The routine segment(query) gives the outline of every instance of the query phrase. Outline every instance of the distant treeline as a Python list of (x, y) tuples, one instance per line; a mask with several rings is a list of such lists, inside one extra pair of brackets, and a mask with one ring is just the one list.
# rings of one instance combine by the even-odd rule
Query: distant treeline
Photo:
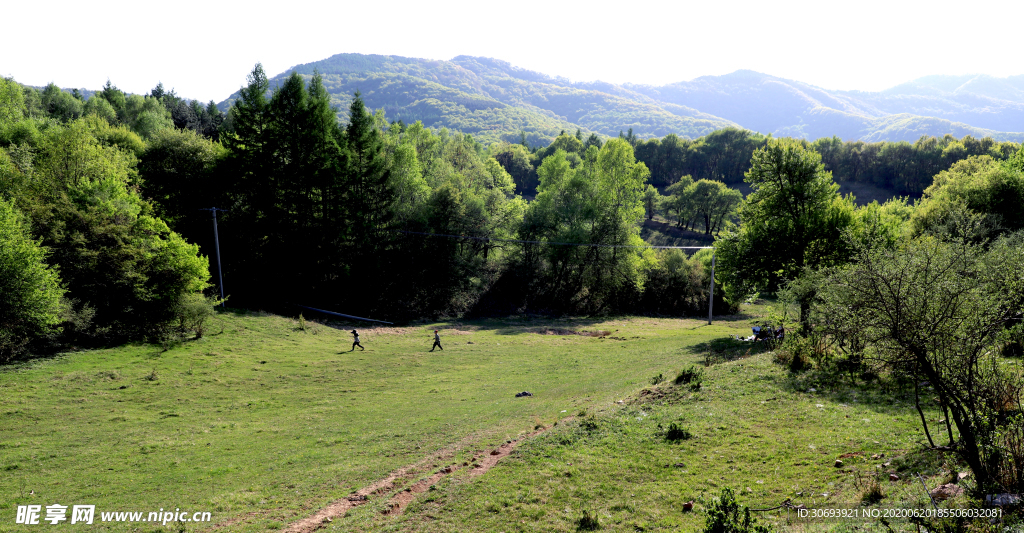
[[(836, 137), (819, 139), (813, 142), (801, 141), (802, 145), (819, 153), (826, 168), (837, 182), (865, 183), (893, 191), (897, 195), (920, 196), (936, 174), (971, 156), (988, 155), (999, 161), (1006, 160), (1020, 148), (1019, 144), (1011, 142), (998, 142), (988, 137), (979, 139), (969, 136), (957, 139), (948, 134), (941, 138), (923, 136), (913, 144), (904, 141), (868, 143), (861, 141), (842, 141)], [(764, 147), (770, 137), (746, 130), (725, 128), (691, 141), (671, 134), (659, 139), (641, 140), (630, 131), (619, 135), (634, 147), (636, 158), (647, 166), (651, 173), (650, 183), (660, 189), (676, 183), (682, 176), (719, 181), (732, 186), (743, 183), (753, 152)], [(564, 132), (549, 147), (523, 150), (505, 142), (498, 156), (512, 175), (521, 191), (530, 195), (536, 184), (536, 176), (527, 163), (534, 168), (557, 148), (579, 154), (591, 144), (599, 144), (600, 140), (594, 135), (585, 140), (577, 133), (575, 137)]]

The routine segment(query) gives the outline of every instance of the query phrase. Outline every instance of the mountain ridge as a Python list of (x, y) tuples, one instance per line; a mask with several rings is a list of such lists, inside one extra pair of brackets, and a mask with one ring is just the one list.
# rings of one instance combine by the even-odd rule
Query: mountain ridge
[[(1003, 78), (981, 75), (953, 76), (925, 76), (879, 92), (829, 90), (809, 84), (748, 70), (657, 86), (597, 81), (579, 82), (522, 68), (500, 59), (462, 55), (446, 61), (384, 55), (336, 54), (323, 60), (297, 65), (270, 78), (274, 87), (292, 72), (308, 77), (319, 71), (343, 122), (354, 91), (360, 91), (367, 107), (384, 110), (389, 120), (422, 121), (427, 127), (452, 129), (468, 133), (485, 143), (500, 141), (518, 142), (524, 133), (530, 145), (546, 145), (563, 130), (614, 136), (631, 128), (639, 138), (662, 137), (670, 133), (693, 139), (719, 129), (734, 127), (775, 135), (813, 139), (836, 136), (844, 140), (879, 141), (915, 141), (922, 135), (990, 136), (999, 141), (1024, 142), (1024, 119), (1024, 75)], [(223, 110), (237, 97), (237, 92), (220, 104)]]

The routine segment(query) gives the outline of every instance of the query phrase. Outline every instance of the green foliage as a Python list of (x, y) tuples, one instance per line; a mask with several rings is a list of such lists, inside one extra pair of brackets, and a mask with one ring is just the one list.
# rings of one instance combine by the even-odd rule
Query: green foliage
[(24, 100), (24, 95), (21, 86), (11, 78), (0, 78), (0, 131), (9, 125), (20, 121), (25, 115), (27, 111)]
[(76, 119), (82, 115), (83, 111), (83, 105), (81, 101), (75, 98), (70, 94), (65, 92), (51, 82), (43, 89), (41, 105), (47, 116), (65, 123)]
[(20, 354), (29, 342), (60, 331), (56, 328), (61, 321), (61, 299), (65, 291), (61, 284), (57, 270), (46, 263), (46, 251), (32, 238), (28, 227), (13, 203), (0, 197), (0, 362), (5, 362)]
[(913, 381), (928, 380), (943, 407), (961, 434), (956, 452), (973, 469), (979, 493), (994, 490), (1006, 473), (992, 458), (993, 450), (1000, 446), (1000, 433), (1014, 402), (1006, 391), (1020, 390), (1020, 373), (1005, 371), (995, 360), (1005, 327), (1024, 314), (1024, 283), (1018, 274), (1024, 270), (1024, 252), (1019, 234), (996, 242), (988, 249), (957, 239), (947, 243), (930, 236), (904, 242), (894, 249), (879, 248), (862, 250), (852, 264), (834, 273), (822, 288), (822, 329), (835, 336), (839, 327), (856, 329), (863, 352), (891, 371), (907, 374)]
[[(637, 312), (678, 316), (689, 316), (707, 314), (711, 276), (710, 254), (703, 250), (689, 257), (678, 249), (654, 250), (651, 266), (646, 270), (646, 279), (641, 293), (630, 308)], [(716, 290), (713, 310), (717, 313), (728, 314), (733, 308), (723, 298), (721, 291)]]
[(207, 321), (216, 314), (215, 307), (222, 303), (219, 299), (205, 296), (201, 293), (182, 293), (174, 305), (173, 309), (175, 324), (175, 333), (182, 336), (192, 336), (196, 339), (202, 338), (207, 328)]
[(539, 183), (536, 171), (531, 160), (531, 155), (527, 149), (519, 144), (513, 144), (506, 142), (500, 142), (491, 147), (490, 152), (493, 157), (511, 177), (518, 192), (534, 194)]
[(83, 112), (87, 116), (97, 116), (103, 119), (109, 124), (118, 124), (117, 112), (108, 100), (98, 95), (94, 94), (85, 103)]
[[(842, 234), (854, 221), (853, 199), (838, 196), (838, 187), (824, 168), (817, 153), (806, 149), (800, 141), (770, 140), (766, 147), (755, 152), (746, 178), (753, 190), (740, 207), (741, 226), (738, 231), (725, 234), (716, 244), (720, 271), (726, 290), (734, 302), (760, 289), (775, 290), (782, 280), (795, 278), (806, 267), (815, 267), (842, 262), (850, 253)], [(802, 302), (802, 317), (806, 318), (807, 302)]]
[(1024, 212), (1020, 209), (1024, 202), (1024, 171), (1014, 169), (1012, 165), (1001, 164), (989, 156), (973, 156), (953, 164), (949, 169), (936, 174), (933, 184), (926, 189), (921, 204), (915, 211), (911, 220), (914, 232), (918, 234), (928, 232), (949, 233), (948, 226), (964, 213), (980, 216), (986, 234), (994, 236), (1004, 232), (1013, 232), (1024, 228)]
[(685, 369), (678, 374), (674, 381), (675, 385), (688, 385), (691, 391), (695, 392), (701, 389), (704, 377), (704, 370), (692, 365), (686, 369)]
[(215, 170), (225, 155), (224, 149), (217, 143), (211, 142), (192, 130), (181, 130), (167, 127), (155, 133), (148, 143), (139, 163), (139, 169), (145, 194), (155, 202), (158, 213), (171, 225), (177, 228), (181, 226), (196, 233), (200, 230), (197, 219), (201, 219), (202, 229), (207, 231), (209, 224), (207, 217), (198, 217), (198, 210), (209, 206), (223, 196), (223, 191), (218, 190)]
[(143, 138), (148, 140), (160, 130), (174, 127), (170, 113), (157, 98), (149, 96), (142, 96), (133, 94), (126, 97), (123, 112), (119, 114), (119, 120)]
[(691, 439), (693, 436), (690, 431), (680, 426), (673, 421), (665, 431), (665, 440), (672, 442)]
[(771, 527), (764, 525), (758, 525), (756, 519), (752, 518), (749, 508), (738, 503), (731, 488), (723, 488), (720, 496), (711, 502), (708, 508), (706, 521), (703, 531), (707, 533), (767, 533), (771, 531)]
[(169, 230), (163, 221), (153, 216), (150, 205), (140, 198), (136, 186), (136, 158), (130, 150), (138, 149), (141, 142), (135, 134), (94, 117), (88, 117), (63, 125), (50, 125), (37, 137), (19, 166), (31, 169), (31, 179), (14, 183), (10, 193), (32, 222), (33, 235), (50, 249), (50, 261), (58, 266), (67, 289), (67, 303), (64, 313), (70, 327), (65, 330), (65, 340), (76, 342), (105, 342), (156, 335), (172, 318), (174, 304), (182, 294), (203, 290), (208, 276), (206, 259), (198, 255), (198, 248)]
[(595, 531), (601, 528), (598, 516), (590, 514), (589, 510), (584, 509), (581, 516), (577, 522), (577, 531)]
[(644, 165), (635, 161), (632, 148), (625, 140), (613, 139), (600, 148), (590, 147), (580, 168), (573, 168), (562, 149), (545, 159), (538, 171), (540, 182), (537, 198), (528, 208), (520, 234), (522, 240), (558, 243), (581, 243), (589, 246), (525, 245), (522, 261), (537, 274), (532, 275), (539, 283), (535, 301), (540, 305), (579, 312), (593, 312), (609, 308), (619, 296), (643, 290), (644, 272), (651, 265), (653, 254), (642, 247), (638, 226), (644, 215), (643, 192), (648, 172)]

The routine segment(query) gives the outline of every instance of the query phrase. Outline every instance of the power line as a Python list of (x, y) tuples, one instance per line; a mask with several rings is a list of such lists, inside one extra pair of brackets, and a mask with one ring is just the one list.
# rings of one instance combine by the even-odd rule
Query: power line
[(663, 249), (687, 249), (691, 250), (710, 249), (714, 247), (708, 246), (671, 246), (649, 245), (628, 245), (606, 244), (576, 243), (531, 240), (505, 239), (459, 235), (432, 233), (398, 230), (399, 233), (439, 237), (455, 238), (482, 241), (533, 244), (542, 244), (568, 246), (590, 247), (613, 248), (640, 248)]
[(352, 319), (371, 322), (381, 323), (391, 325), (394, 323), (385, 321), (354, 316), (310, 307), (296, 304), (298, 308), (299, 307), (310, 310), (331, 315)]

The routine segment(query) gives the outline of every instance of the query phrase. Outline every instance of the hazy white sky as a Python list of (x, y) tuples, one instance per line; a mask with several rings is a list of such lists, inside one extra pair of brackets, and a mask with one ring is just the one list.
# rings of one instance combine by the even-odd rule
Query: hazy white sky
[(47, 2), (10, 2), (2, 8), (4, 44), (0, 57), (0, 74), (26, 84), (99, 89), (108, 79), (125, 91), (145, 94), (160, 81), (183, 97), (221, 101), (241, 86), (255, 63), (261, 61), (269, 75), (342, 52), (448, 59), (461, 54), (498, 58), (524, 68), (577, 80), (661, 84), (748, 69), (833, 89), (880, 90), (928, 74), (987, 74), (1002, 77), (1024, 73), (1024, 44), (1019, 40), (1024, 3), (1018, 0), (945, 3), (866, 0), (855, 2), (795, 0), (716, 0), (660, 2), (570, 2), (527, 0), (504, 2), (408, 0), (316, 3), (305, 0), (230, 2), (187, 0), (175, 2), (106, 1), (98, 3), (58, 0)]

